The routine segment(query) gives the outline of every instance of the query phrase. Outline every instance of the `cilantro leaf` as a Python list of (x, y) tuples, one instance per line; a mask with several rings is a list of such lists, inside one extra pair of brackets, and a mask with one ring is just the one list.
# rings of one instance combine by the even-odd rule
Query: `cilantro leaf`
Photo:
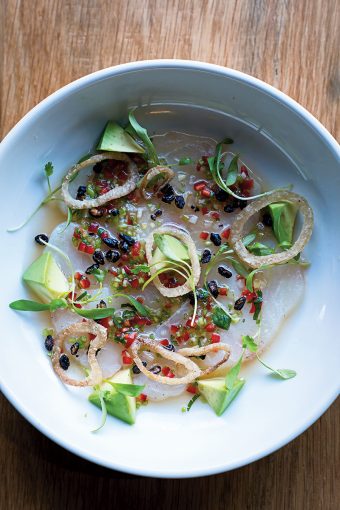
[(213, 322), (216, 326), (222, 328), (220, 329), (228, 330), (230, 326), (231, 322), (231, 317), (221, 308), (217, 306), (215, 306), (213, 310), (212, 319)]
[(285, 380), (293, 378), (297, 375), (297, 371), (290, 369), (275, 369), (266, 364), (256, 353), (256, 356), (259, 362), (266, 368), (272, 372), (272, 373), (280, 378)]

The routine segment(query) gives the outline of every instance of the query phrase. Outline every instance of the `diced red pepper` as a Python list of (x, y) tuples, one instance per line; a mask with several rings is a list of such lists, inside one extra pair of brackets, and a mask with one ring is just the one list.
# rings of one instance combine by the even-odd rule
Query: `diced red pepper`
[[(79, 272), (75, 272), (74, 276), (75, 280), (80, 280), (82, 278), (83, 274)], [(71, 293), (68, 295), (70, 296), (73, 294)]]
[(90, 245), (86, 245), (85, 253), (86, 252), (88, 254), (93, 254), (95, 250), (94, 246)]
[(122, 353), (122, 360), (123, 364), (128, 365), (132, 364), (133, 360), (129, 354), (127, 350), (123, 350)]
[(166, 377), (173, 378), (175, 377), (175, 375), (169, 367), (163, 367), (162, 370), (162, 375)]
[(226, 287), (219, 287), (219, 295), (224, 296), (226, 296), (228, 293), (228, 288)]
[(79, 228), (75, 228), (74, 231), (73, 236), (75, 239), (79, 239), (81, 238), (81, 234), (79, 230)]
[(141, 243), (137, 241), (133, 246), (131, 250), (131, 253), (133, 257), (139, 256), (140, 251), (141, 247)]
[(215, 211), (211, 213), (211, 216), (214, 220), (218, 220), (216, 221), (220, 220), (220, 214), (216, 211)]
[(208, 207), (203, 206), (201, 210), (203, 215), (204, 215), (208, 214), (209, 210)]
[(209, 191), (209, 188), (205, 187), (201, 190), (201, 196), (205, 198), (210, 198), (212, 193), (210, 189)]
[(139, 286), (139, 280), (137, 278), (133, 278), (135, 279), (132, 279), (130, 283), (132, 288), (137, 289)]
[(89, 279), (85, 277), (82, 277), (80, 281), (79, 280), (79, 285), (82, 289), (86, 289), (90, 287), (91, 283)]
[(139, 402), (143, 402), (147, 401), (147, 395), (146, 395), (142, 393), (143, 394), (141, 394), (137, 397), (136, 398)]
[(186, 389), (186, 391), (192, 394), (196, 394), (198, 391), (197, 386), (193, 385), (194, 384), (189, 384)]
[(225, 239), (228, 239), (230, 235), (231, 229), (230, 227), (226, 227), (221, 233), (221, 237)]
[(185, 331), (182, 336), (182, 339), (185, 341), (189, 340), (190, 336), (190, 333), (187, 331)]
[(180, 327), (177, 325), (174, 324), (170, 326), (170, 330), (171, 334), (175, 334), (179, 331)]
[(209, 232), (203, 231), (202, 231), (199, 236), (201, 239), (206, 240), (207, 240), (209, 236)]
[(126, 333), (124, 336), (126, 342), (126, 346), (129, 347), (130, 347), (135, 340), (137, 336), (137, 332), (134, 332), (130, 333)]
[(193, 326), (192, 323), (192, 319), (189, 319), (187, 320), (185, 325), (188, 327), (195, 328), (197, 325), (197, 319), (195, 319)]
[(169, 345), (169, 341), (166, 339), (164, 339), (160, 341), (160, 344), (164, 346), (165, 346)]
[(216, 327), (215, 325), (216, 324), (210, 323), (206, 325), (205, 328), (205, 329), (207, 332), (211, 332), (215, 331)]
[(211, 343), (219, 343), (220, 341), (220, 335), (216, 333), (213, 333), (211, 336)]
[(193, 186), (195, 191), (200, 191), (204, 190), (204, 189), (206, 186), (206, 181), (199, 181), (193, 184), (195, 185)]
[(78, 251), (85, 252), (86, 252), (86, 244), (84, 242), (80, 242), (78, 246)]

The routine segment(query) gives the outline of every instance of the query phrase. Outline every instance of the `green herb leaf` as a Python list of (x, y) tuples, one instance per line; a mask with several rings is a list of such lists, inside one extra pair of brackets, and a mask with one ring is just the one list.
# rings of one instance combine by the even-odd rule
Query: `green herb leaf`
[(133, 134), (136, 138), (142, 141), (146, 148), (148, 156), (148, 158), (154, 166), (160, 164), (158, 156), (154, 146), (148, 134), (147, 130), (140, 125), (137, 121), (134, 115), (134, 110), (129, 112), (129, 119), (130, 125), (126, 130), (129, 134)]
[(65, 232), (66, 228), (67, 229), (70, 224), (72, 220), (73, 212), (71, 208), (69, 206), (68, 209), (66, 224), (65, 226), (61, 231), (61, 233)]
[(45, 165), (44, 169), (45, 171), (46, 176), (49, 177), (53, 174), (54, 168), (52, 162), (47, 162)]
[(91, 273), (99, 283), (102, 283), (104, 280), (107, 273), (107, 270), (103, 270), (99, 268), (95, 268), (91, 271), (90, 275)]
[(92, 319), (100, 319), (112, 316), (114, 314), (115, 310), (114, 308), (104, 308), (84, 309), (74, 308), (74, 312), (81, 316), (85, 318)]
[(126, 396), (135, 397), (139, 396), (143, 391), (145, 387), (145, 385), (126, 384), (124, 383), (116, 383), (108, 381), (105, 382), (107, 382), (119, 393)]
[(23, 300), (18, 300), (10, 303), (9, 306), (11, 309), (21, 311), (32, 311), (36, 312), (41, 311), (45, 311), (50, 310), (50, 305), (48, 304), (44, 304), (30, 300), (29, 300), (21, 299)]
[(260, 357), (256, 354), (258, 361), (275, 375), (285, 380), (293, 378), (298, 374), (295, 370), (287, 369), (275, 369), (266, 364)]
[(188, 165), (193, 163), (193, 162), (192, 158), (188, 157), (184, 157), (182, 158), (178, 161), (178, 165), (183, 166)]
[(216, 326), (225, 330), (228, 330), (230, 326), (231, 322), (231, 317), (221, 308), (217, 306), (215, 306), (213, 310), (212, 319), (213, 322)]
[(150, 268), (148, 264), (141, 264), (136, 266), (130, 271), (134, 274), (139, 274), (140, 272), (144, 273), (148, 273), (150, 272)]
[(251, 233), (243, 237), (242, 241), (245, 247), (246, 247), (253, 242), (256, 238), (256, 234)]
[(229, 259), (232, 265), (238, 274), (243, 277), (246, 278), (248, 277), (248, 271), (243, 264), (238, 261), (237, 259), (229, 257), (228, 259)]
[(251, 352), (256, 352), (258, 348), (258, 346), (252, 337), (248, 335), (244, 336), (242, 336), (242, 347), (249, 350)]
[(145, 317), (149, 317), (150, 319), (151, 315), (150, 310), (139, 302), (138, 300), (131, 296), (123, 294), (124, 293), (116, 293), (113, 297), (113, 298), (118, 297), (123, 297), (127, 299), (136, 310), (140, 316)]
[(225, 385), (228, 390), (232, 390), (232, 389), (234, 385), (237, 380), (241, 367), (243, 355), (243, 352), (237, 363), (230, 369), (225, 378)]
[(104, 398), (104, 392), (101, 390), (95, 387), (95, 389), (97, 389), (99, 396), (101, 406), (102, 416), (101, 422), (98, 428), (97, 428), (91, 431), (93, 432), (97, 432), (104, 427), (105, 424), (107, 419), (107, 409), (106, 404)]
[(236, 182), (238, 171), (238, 163), (239, 155), (235, 155), (231, 161), (229, 166), (228, 169), (227, 176), (225, 182), (226, 182), (226, 186), (232, 186)]
[(189, 412), (192, 406), (195, 402), (195, 401), (199, 399), (200, 395), (201, 394), (195, 394), (190, 400), (188, 403), (186, 410), (188, 412)]
[(44, 311), (54, 311), (60, 308), (66, 308), (67, 304), (66, 300), (62, 299), (57, 299), (53, 300), (49, 303), (41, 303), (31, 300), (27, 300), (21, 299), (23, 300), (18, 300), (11, 303), (9, 305), (10, 308), (15, 310), (22, 311), (31, 311), (35, 312)]
[(248, 245), (247, 248), (249, 252), (255, 254), (253, 255), (262, 256), (270, 255), (274, 253), (274, 249), (264, 244), (257, 242)]

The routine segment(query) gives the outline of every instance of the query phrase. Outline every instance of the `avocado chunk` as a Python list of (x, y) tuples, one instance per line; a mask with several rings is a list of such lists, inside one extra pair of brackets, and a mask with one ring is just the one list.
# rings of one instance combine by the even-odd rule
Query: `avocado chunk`
[(276, 238), (281, 247), (285, 249), (289, 249), (292, 245), (293, 235), (296, 217), (298, 208), (293, 204), (289, 202), (279, 202), (268, 205), (268, 209), (271, 216), (273, 225), (272, 226), (273, 231)]
[(186, 246), (179, 240), (173, 236), (166, 234), (154, 234), (154, 240), (157, 247), (155, 251), (155, 255), (158, 248), (163, 255), (165, 260), (184, 261), (190, 261), (188, 250)]
[[(108, 413), (109, 414), (129, 424), (134, 424), (136, 415), (136, 398), (120, 393), (107, 382), (106, 382), (100, 386), (103, 393), (103, 397)], [(127, 384), (132, 384), (130, 369), (123, 369), (109, 379), (109, 382)], [(101, 408), (101, 404), (99, 394), (99, 390), (95, 390), (89, 397), (90, 402), (100, 408)]]
[(97, 150), (108, 151), (122, 152), (129, 153), (143, 153), (145, 152), (143, 148), (133, 140), (133, 138), (119, 125), (113, 121), (109, 121), (106, 126), (97, 147)]
[(221, 416), (240, 391), (245, 383), (245, 379), (237, 379), (234, 383), (231, 389), (226, 388), (225, 382), (225, 378), (220, 377), (204, 380), (198, 381), (198, 388), (201, 394), (204, 396), (208, 403), (213, 409), (217, 415), (217, 416)]
[(68, 281), (50, 252), (46, 251), (26, 269), (23, 275), (23, 280), (33, 292), (45, 302), (50, 302), (51, 300), (60, 298), (66, 295), (69, 291), (69, 285)]

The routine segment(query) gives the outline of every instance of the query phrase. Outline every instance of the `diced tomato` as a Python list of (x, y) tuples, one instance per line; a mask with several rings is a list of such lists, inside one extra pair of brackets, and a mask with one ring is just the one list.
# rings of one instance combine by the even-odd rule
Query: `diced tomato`
[(131, 275), (132, 273), (130, 267), (128, 265), (124, 265), (123, 268), (126, 274)]
[(131, 250), (131, 253), (133, 257), (135, 257), (139, 255), (141, 247), (141, 243), (137, 241), (133, 246)]
[(170, 326), (170, 330), (171, 334), (175, 334), (179, 331), (180, 327), (177, 325), (174, 324)]
[(230, 227), (226, 227), (221, 233), (221, 237), (225, 239), (228, 239), (230, 235), (231, 229)]
[(146, 395), (142, 393), (143, 394), (141, 394), (137, 397), (136, 398), (139, 402), (143, 402), (147, 401), (147, 397), (148, 399), (147, 395)]
[(162, 370), (162, 375), (166, 377), (173, 378), (175, 377), (175, 375), (169, 367), (163, 367)]
[(94, 246), (90, 245), (86, 245), (85, 253), (86, 252), (88, 254), (93, 254), (95, 250)]
[(80, 242), (78, 246), (78, 251), (85, 252), (86, 252), (86, 244), (84, 242)]
[(204, 190), (204, 189), (206, 186), (206, 181), (199, 181), (193, 184), (195, 185), (193, 186), (195, 191), (200, 191)]
[(228, 288), (226, 287), (219, 287), (219, 295), (224, 296), (226, 296), (228, 293)]
[(186, 389), (186, 391), (192, 394), (196, 394), (198, 391), (197, 386), (193, 385), (194, 384), (189, 384)]
[(130, 283), (132, 288), (136, 289), (137, 288), (139, 287), (139, 280), (137, 278), (133, 278), (135, 279), (132, 279)]
[(204, 215), (208, 214), (209, 211), (207, 207), (202, 207), (202, 209), (201, 210), (203, 215)]
[[(79, 272), (75, 272), (74, 276), (75, 280), (80, 280), (82, 278), (83, 274)], [(72, 295), (72, 293), (69, 294)]]
[(199, 236), (200, 236), (201, 239), (206, 240), (207, 240), (209, 236), (209, 232), (203, 231), (202, 231)]
[(133, 360), (130, 356), (128, 352), (129, 351), (123, 350), (122, 353), (122, 360), (123, 364), (128, 365), (132, 364)]
[(211, 213), (211, 217), (215, 220), (217, 221), (220, 220), (220, 214), (216, 211), (215, 211)]
[(166, 339), (164, 339), (160, 341), (160, 344), (164, 346), (165, 346), (169, 345), (169, 341)]
[(182, 336), (182, 339), (185, 341), (189, 340), (190, 336), (190, 333), (187, 331), (185, 331)]
[(219, 343), (220, 341), (220, 335), (216, 333), (213, 333), (211, 336), (211, 343)]
[(215, 325), (216, 324), (210, 323), (206, 325), (205, 328), (205, 329), (207, 332), (211, 332), (215, 331), (216, 327)]
[(197, 325), (197, 320), (196, 318), (194, 322), (192, 325), (192, 320), (191, 318), (187, 320), (185, 325), (188, 327), (195, 328)]
[(124, 336), (126, 342), (126, 346), (129, 347), (130, 347), (135, 340), (137, 336), (137, 332), (134, 332), (130, 333), (126, 333)]
[(80, 281), (79, 280), (79, 285), (82, 289), (86, 289), (90, 287), (91, 283), (89, 279), (85, 277), (82, 277)]
[(81, 237), (81, 231), (80, 233), (79, 228), (75, 228), (74, 230), (73, 237), (76, 239), (80, 239)]

